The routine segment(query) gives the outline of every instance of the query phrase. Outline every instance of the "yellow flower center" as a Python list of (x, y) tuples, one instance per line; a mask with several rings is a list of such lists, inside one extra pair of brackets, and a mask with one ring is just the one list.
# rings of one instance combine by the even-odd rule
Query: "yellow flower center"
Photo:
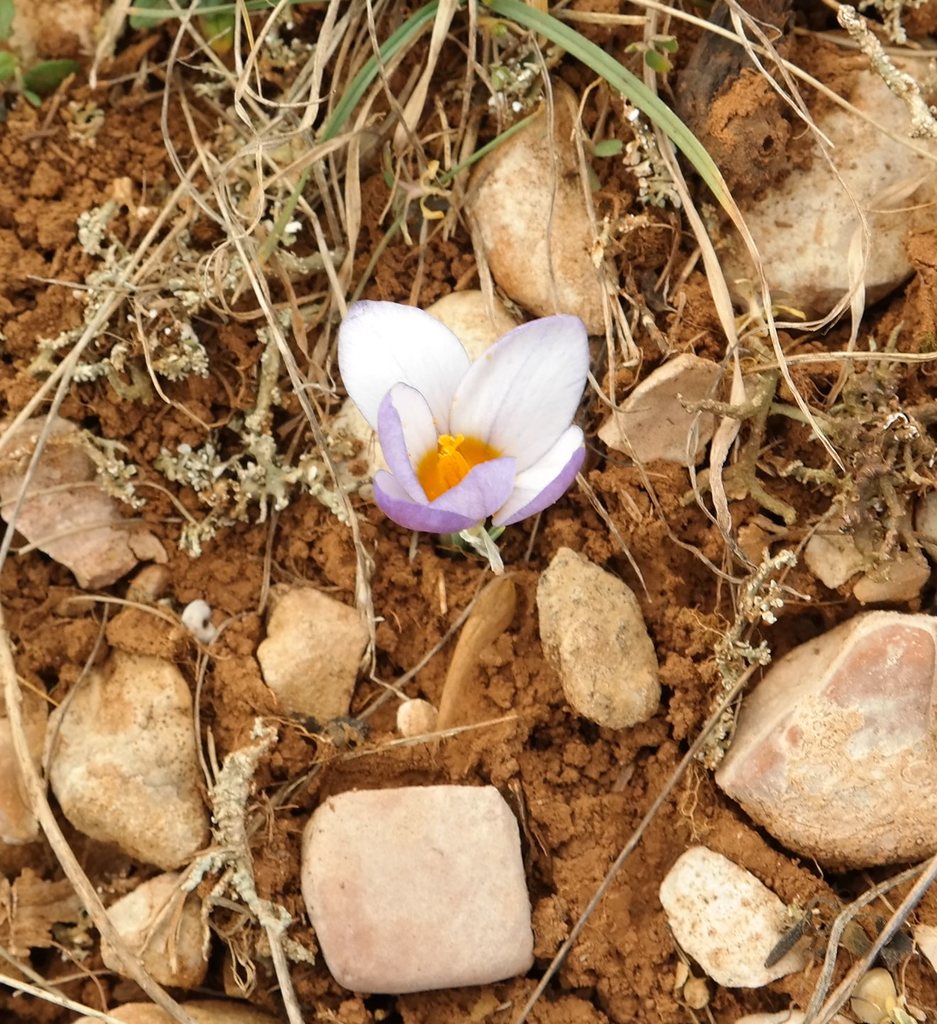
[(480, 464), (500, 457), (500, 452), (481, 440), (461, 435), (441, 435), (438, 439), (437, 448), (428, 452), (420, 461), (417, 470), (417, 476), (430, 502), (460, 483), (472, 468)]

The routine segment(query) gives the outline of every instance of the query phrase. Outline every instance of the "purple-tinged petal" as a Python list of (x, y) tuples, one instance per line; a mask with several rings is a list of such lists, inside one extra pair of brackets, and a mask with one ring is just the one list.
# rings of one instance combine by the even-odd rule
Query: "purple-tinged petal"
[(472, 519), (472, 525), (483, 521), (503, 505), (514, 489), (517, 462), (512, 458), (499, 458), (475, 465), (460, 482), (431, 502), (429, 508), (447, 510), (468, 516)]
[(584, 324), (578, 317), (563, 315), (536, 320), (510, 331), (476, 361), (459, 384), (452, 401), (449, 432), (479, 438), (506, 455), (516, 457), (519, 473), (532, 466), (551, 449), (572, 421), (587, 379), (589, 364), (588, 338)]
[(583, 435), (579, 427), (573, 426), (568, 428), (551, 449), (535, 464), (517, 475), (513, 492), (508, 500), (492, 517), (493, 526), (507, 526), (537, 513), (554, 503), (564, 494), (575, 478), (581, 467), (585, 454)]
[(414, 501), (391, 474), (381, 470), (374, 477), (374, 496), (377, 504), (388, 518), (407, 529), (433, 533), (454, 533), (475, 525), (479, 521), (469, 516), (453, 511), (435, 508), (423, 503)]
[(470, 365), (469, 357), (455, 335), (436, 319), (419, 309), (389, 302), (361, 301), (351, 306), (339, 330), (338, 343), (339, 366), (346, 390), (370, 425), (376, 429), (380, 403), (393, 385), (400, 382), (410, 385), (423, 395), (433, 414), (439, 434), (448, 432), (449, 408), (457, 386)]
[(437, 447), (437, 436), (431, 410), (421, 394), (407, 384), (395, 384), (380, 404), (378, 415), (378, 434), (382, 450), (389, 469), (412, 500), (428, 505), (428, 499), (417, 477), (416, 469), (422, 456)]
[(472, 527), (483, 521), (496, 509), (500, 507), (511, 493), (514, 481), (514, 459), (503, 458), (476, 465), (457, 486), (446, 492), (430, 504), (414, 501), (393, 475), (383, 470), (375, 474), (374, 485), (375, 501), (388, 517), (405, 528), (435, 533), (453, 533)]

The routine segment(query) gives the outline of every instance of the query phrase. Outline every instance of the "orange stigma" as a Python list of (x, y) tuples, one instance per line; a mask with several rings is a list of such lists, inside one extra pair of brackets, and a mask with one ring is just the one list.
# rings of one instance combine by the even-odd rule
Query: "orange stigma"
[(488, 444), (475, 438), (444, 434), (439, 437), (436, 449), (432, 449), (421, 459), (417, 468), (417, 477), (428, 499), (432, 501), (461, 482), (471, 469), (480, 464), (500, 457), (500, 453)]

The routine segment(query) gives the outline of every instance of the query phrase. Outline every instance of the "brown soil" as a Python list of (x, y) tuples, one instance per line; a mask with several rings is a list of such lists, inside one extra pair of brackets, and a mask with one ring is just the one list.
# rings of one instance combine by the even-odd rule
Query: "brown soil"
[[(280, 717), (256, 665), (268, 549), (271, 582), (305, 581), (353, 604), (356, 560), (351, 532), (310, 496), (294, 502), (270, 523), (227, 526), (197, 560), (178, 550), (180, 514), (164, 494), (147, 488), (142, 516), (170, 552), (168, 596), (175, 608), (202, 597), (230, 624), (213, 650), (201, 695), (203, 729), (211, 731), (219, 759), (245, 742), (258, 714), (277, 721), (280, 742), (257, 776), (257, 804), (265, 816), (253, 844), (259, 891), (295, 914), (294, 937), (315, 948), (298, 889), (299, 838), (310, 812), (324, 796), (354, 787), (450, 781), (495, 784), (522, 821), (538, 956), (532, 975), (485, 988), (360, 1000), (334, 985), (323, 964), (292, 969), (297, 993), (311, 1020), (424, 1024), (507, 1020), (522, 1005), (642, 816), (671, 776), (710, 709), (719, 681), (713, 651), (733, 617), (732, 592), (711, 569), (725, 559), (724, 537), (695, 503), (683, 500), (690, 484), (684, 471), (654, 463), (642, 474), (594, 441), (586, 474), (610, 520), (607, 524), (575, 489), (539, 521), (511, 528), (502, 551), (518, 587), (518, 609), (511, 627), (482, 659), (471, 715), (479, 722), (513, 712), (515, 720), (465, 733), (436, 749), (385, 746), (395, 736), (392, 704), (342, 733)], [(12, 102), (0, 135), (0, 415), (18, 413), (39, 386), (29, 370), (38, 342), (80, 322), (83, 306), (75, 290), (98, 265), (78, 244), (76, 218), (129, 188), (135, 205), (156, 207), (177, 181), (160, 126), (162, 89), (155, 75), (140, 83), (126, 76), (144, 59), (132, 36), (104, 77), (116, 83), (93, 93), (79, 80), (38, 108)], [(776, 845), (719, 793), (707, 771), (695, 766), (661, 809), (530, 1018), (543, 1024), (652, 1022), (733, 1021), (742, 1013), (805, 1003), (819, 966), (754, 992), (712, 988), (709, 1009), (693, 1016), (675, 985), (680, 961), (657, 898), (658, 884), (676, 857), (692, 843), (702, 842), (748, 868), (790, 904), (821, 895), (830, 908), (865, 889), (873, 875), (829, 877)], [(537, 576), (563, 544), (621, 576), (636, 592), (660, 661), (664, 696), (659, 714), (642, 726), (613, 733), (572, 714), (540, 649), (535, 604)], [(70, 572), (35, 552), (6, 560), (0, 583), (20, 678), (59, 702), (82, 671), (103, 630), (109, 646), (173, 658), (195, 686), (195, 645), (146, 612), (67, 603), (78, 591)], [(220, 424), (249, 407), (262, 348), (249, 302), (242, 300), (236, 316), (204, 321), (213, 375), (164, 385), (173, 404), (123, 401), (106, 381), (72, 385), (60, 414), (122, 445), (144, 481), (166, 483), (151, 467), (161, 448), (204, 441), (203, 423)], [(486, 575), (479, 563), (453, 558), (423, 537), (411, 559), (409, 535), (357, 498), (362, 542), (373, 558), (378, 678), (392, 682), (440, 642)], [(743, 71), (711, 106), (710, 134), (732, 153), (733, 183), (753, 194), (771, 187), (792, 131), (753, 72)], [(473, 250), (461, 227), (448, 240), (431, 233), (422, 251), (398, 236), (387, 248), (363, 296), (428, 304), (448, 291), (476, 285)], [(797, 522), (788, 528), (746, 496), (730, 504), (739, 536), (757, 548), (762, 538), (796, 547), (831, 496), (770, 474), (771, 468), (796, 458), (823, 463), (804, 429), (772, 417), (765, 485), (797, 509)], [(95, 932), (74, 928), (74, 911), (36, 928), (50, 936), (32, 952), (31, 965), (68, 995), (100, 1009), (133, 999), (139, 991), (102, 968)], [(723, 343), (705, 279), (694, 271), (656, 315), (657, 334), (638, 333), (646, 373), (661, 360), (661, 347), (721, 357)], [(937, 325), (934, 297), (937, 237), (914, 238), (915, 278), (869, 317), (863, 331), (881, 338), (903, 320), (905, 350), (932, 347)], [(784, 580), (800, 598), (790, 598), (767, 638), (776, 655), (859, 610), (849, 595), (829, 592), (798, 567)], [(118, 895), (153, 871), (69, 832), (85, 868), (106, 899)], [(363, 181), (362, 228), (356, 267), (362, 273), (385, 231), (386, 184), (376, 163)], [(54, 856), (39, 844), (0, 850), (8, 879), (37, 877), (65, 892)], [(670, 259), (670, 231), (632, 235), (625, 274), (652, 281)], [(12, 1022), (72, 1019), (53, 1005), (0, 993), (0, 1016)], [(902, 977), (911, 1003), (934, 1012), (937, 988), (931, 969), (913, 956)], [(250, 1000), (283, 1016), (259, 933), (245, 940), (260, 973)], [(451, 642), (407, 685), (407, 693), (438, 703)], [(105, 115), (91, 142), (74, 132), (73, 107), (93, 100)], [(931, 386), (922, 373), (902, 370), (893, 384), (900, 400), (921, 402)], [(140, 239), (152, 216), (124, 203), (117, 226), (127, 244)], [(168, 127), (184, 165), (194, 155), (181, 108), (170, 105)], [(635, 183), (606, 169), (600, 197), (632, 204)], [(218, 941), (206, 989), (231, 994), (229, 962)], [(797, 380), (808, 395), (825, 395), (835, 373), (800, 369)], [(295, 441), (297, 403), (277, 413), (276, 431), (286, 447)], [(199, 221), (189, 243), (208, 254), (218, 238), (214, 226)], [(366, 679), (358, 684), (352, 711), (359, 716), (382, 691)], [(632, 37), (594, 30), (595, 38), (617, 55)], [(297, 13), (297, 32), (314, 39), (320, 15)], [(204, 513), (191, 489), (171, 484), (174, 496), (193, 512)], [(568, 60), (556, 71), (580, 89), (590, 80)], [(11, 947), (13, 926), (0, 905), (0, 946)], [(917, 917), (937, 925), (937, 898), (930, 896)], [(584, 422), (593, 429), (602, 413), (597, 403), (584, 408)], [(303, 780), (284, 804), (275, 802), (285, 783)], [(620, 398), (635, 381), (632, 373), (616, 378)], [(832, 347), (846, 337), (838, 327), (821, 344)], [(678, 99), (684, 82), (678, 70), (672, 85)], [(164, 54), (168, 36), (157, 36), (157, 53)], [(808, 350), (793, 337), (790, 352)]]

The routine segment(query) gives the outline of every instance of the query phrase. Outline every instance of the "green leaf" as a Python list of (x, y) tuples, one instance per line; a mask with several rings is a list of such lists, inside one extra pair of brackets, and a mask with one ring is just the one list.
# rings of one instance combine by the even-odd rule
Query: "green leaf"
[(670, 36), (663, 36), (655, 38), (653, 46), (658, 50), (670, 53), (676, 53), (679, 46), (678, 40), (674, 37)]
[[(163, 21), (176, 17), (169, 0), (135, 0), (131, 13), (128, 19), (129, 24), (132, 29), (150, 28)], [(187, 6), (184, 1), (178, 6)]]
[(647, 49), (644, 54), (645, 63), (654, 71), (659, 74), (667, 73), (672, 69), (672, 65), (665, 55), (653, 49)]
[(80, 69), (80, 64), (76, 61), (68, 59), (59, 59), (39, 62), (23, 74), (24, 93), (28, 91), (39, 96), (47, 95), (55, 90), (63, 80)]
[(14, 0), (0, 0), (0, 41), (8, 39), (12, 32), (12, 25), (15, 13), (15, 9)]
[(233, 44), (234, 15), (233, 11), (201, 15), (198, 20), (200, 30), (215, 52), (221, 54), (228, 52)]
[(593, 148), (593, 153), (596, 158), (605, 158), (619, 155), (623, 149), (623, 141), (616, 139), (605, 139), (596, 143)]
[(41, 104), (41, 97), (31, 90), (25, 89), (23, 91), (23, 95), (28, 102), (35, 107), (39, 107)]
[(0, 51), (0, 82), (8, 81), (14, 77), (17, 66), (17, 60), (14, 54), (8, 51)]

